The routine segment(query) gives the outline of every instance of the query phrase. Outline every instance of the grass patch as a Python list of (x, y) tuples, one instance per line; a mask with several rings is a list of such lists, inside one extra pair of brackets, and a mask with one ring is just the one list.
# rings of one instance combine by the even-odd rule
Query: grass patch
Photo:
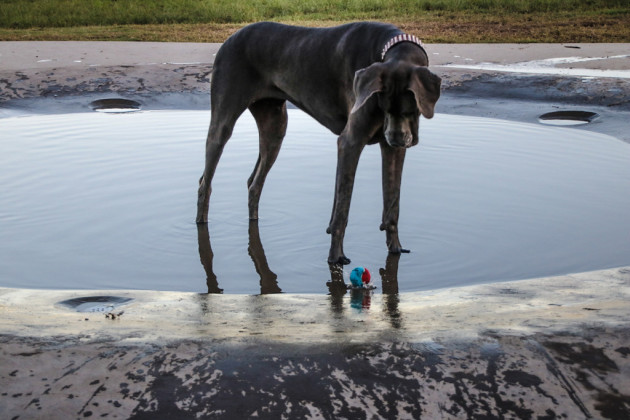
[(392, 22), (430, 42), (630, 42), (630, 6), (627, 0), (264, 0), (257, 1), (247, 0), (0, 0), (0, 40), (116, 40), (206, 42), (222, 42), (238, 28), (247, 23), (264, 20), (271, 20), (311, 26), (329, 26), (339, 23), (360, 20), (378, 20)]

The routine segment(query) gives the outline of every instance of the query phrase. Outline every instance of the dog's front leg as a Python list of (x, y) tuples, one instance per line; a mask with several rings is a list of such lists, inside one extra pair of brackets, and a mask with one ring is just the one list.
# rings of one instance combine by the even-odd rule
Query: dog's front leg
[(391, 147), (385, 142), (381, 142), (382, 168), (383, 208), (382, 223), (379, 229), (386, 232), (386, 242), (390, 253), (397, 254), (410, 252), (402, 247), (398, 234), (398, 224), (400, 204), (400, 192), (402, 173), (406, 149), (401, 147)]
[(344, 131), (338, 139), (338, 158), (336, 176), (336, 182), (334, 203), (332, 212), (331, 221), (327, 231), (331, 236), (331, 245), (328, 260), (329, 263), (349, 264), (350, 260), (345, 255), (343, 251), (343, 241), (348, 220), (349, 211), (355, 176), (359, 158), (365, 143), (356, 139), (357, 138)]

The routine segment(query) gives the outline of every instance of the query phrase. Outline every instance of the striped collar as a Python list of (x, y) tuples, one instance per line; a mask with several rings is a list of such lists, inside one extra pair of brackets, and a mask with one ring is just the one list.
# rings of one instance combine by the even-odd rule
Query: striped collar
[(406, 42), (410, 42), (415, 44), (420, 47), (424, 52), (424, 46), (421, 40), (414, 35), (404, 34), (400, 34), (390, 39), (385, 45), (381, 53), (381, 61), (384, 61), (385, 56), (388, 51), (395, 45), (399, 43)]

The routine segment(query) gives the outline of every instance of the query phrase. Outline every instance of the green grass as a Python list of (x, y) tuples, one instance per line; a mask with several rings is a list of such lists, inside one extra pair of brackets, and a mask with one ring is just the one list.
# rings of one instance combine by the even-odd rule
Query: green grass
[(265, 20), (332, 20), (387, 19), (403, 16), (419, 16), (426, 12), (461, 12), (494, 14), (515, 13), (556, 13), (562, 11), (576, 11), (598, 13), (616, 13), (627, 12), (630, 8), (627, 0), (389, 0), (224, 0), (0, 0), (0, 28), (60, 27), (141, 24), (207, 23), (241, 23)]
[(0, 0), (0, 40), (27, 39), (76, 39), (186, 41), (222, 41), (239, 26), (255, 21), (268, 20), (311, 25), (323, 25), (360, 20), (375, 20), (388, 21), (422, 31), (423, 37), (443, 42), (561, 42), (567, 38), (571, 41), (610, 42), (630, 42), (630, 1), (624, 0), (284, 0)]

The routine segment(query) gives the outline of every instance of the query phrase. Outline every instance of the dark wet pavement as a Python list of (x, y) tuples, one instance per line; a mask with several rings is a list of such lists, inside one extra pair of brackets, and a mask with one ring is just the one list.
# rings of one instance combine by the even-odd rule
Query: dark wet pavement
[(523, 336), (485, 332), (473, 340), (408, 342), (381, 340), (372, 343), (282, 344), (251, 342), (239, 345), (201, 340), (168, 342), (160, 344), (102, 342), (83, 345), (84, 338), (59, 338), (53, 344), (33, 339), (2, 336), (0, 379), (3, 383), (0, 413), (6, 419), (19, 412), (19, 418), (124, 418), (137, 419), (174, 418), (394, 418), (398, 419), (501, 418), (529, 419), (584, 418), (626, 419), (630, 414), (628, 346), (618, 345), (630, 339), (628, 331), (594, 327), (577, 334), (563, 334)]

